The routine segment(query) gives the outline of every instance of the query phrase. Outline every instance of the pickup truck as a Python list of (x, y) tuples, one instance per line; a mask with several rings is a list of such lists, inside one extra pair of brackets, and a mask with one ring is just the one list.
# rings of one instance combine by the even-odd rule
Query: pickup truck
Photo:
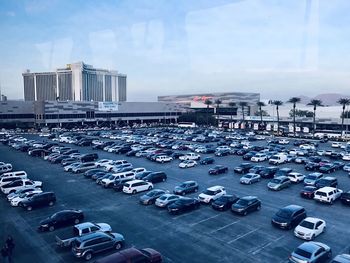
[(57, 246), (62, 247), (69, 247), (73, 244), (71, 243), (76, 240), (76, 238), (80, 237), (87, 234), (94, 232), (103, 232), (108, 233), (112, 231), (112, 230), (111, 226), (105, 223), (98, 223), (84, 222), (86, 223), (81, 223), (74, 226), (73, 227), (73, 236), (66, 238), (61, 238), (57, 236), (55, 237)]

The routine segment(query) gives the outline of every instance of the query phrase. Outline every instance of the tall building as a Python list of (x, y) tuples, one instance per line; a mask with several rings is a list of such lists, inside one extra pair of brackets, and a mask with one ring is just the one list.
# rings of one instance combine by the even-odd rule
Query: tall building
[(23, 73), (24, 91), (24, 97), (25, 101), (34, 101), (55, 100), (58, 98), (59, 100), (78, 101), (126, 101), (127, 79), (127, 75), (118, 73), (117, 71), (93, 68), (93, 66), (80, 62), (76, 63), (68, 64), (66, 68), (60, 68), (53, 72), (48, 72), (32, 73), (29, 71)]

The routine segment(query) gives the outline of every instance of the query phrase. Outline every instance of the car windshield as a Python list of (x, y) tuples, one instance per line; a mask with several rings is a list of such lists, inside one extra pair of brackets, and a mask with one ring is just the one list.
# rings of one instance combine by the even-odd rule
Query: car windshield
[(302, 249), (298, 248), (297, 248), (294, 253), (308, 259), (310, 259), (312, 255), (311, 253)]
[(284, 218), (290, 218), (292, 213), (290, 211), (283, 209), (282, 209), (277, 212), (277, 216)]
[(183, 183), (178, 186), (181, 188), (186, 188), (189, 186), (187, 185), (189, 184)]
[(215, 192), (211, 190), (207, 190), (203, 192), (204, 194), (209, 195), (215, 195)]
[(151, 197), (155, 196), (159, 194), (159, 191), (150, 191), (152, 192), (148, 192), (146, 195), (150, 197)]
[(253, 175), (251, 174), (247, 174), (242, 177), (244, 178), (248, 178), (248, 179), (253, 177)]
[(158, 198), (161, 200), (165, 200), (171, 196), (167, 196), (163, 195)]
[(305, 228), (312, 229), (314, 229), (314, 223), (310, 222), (306, 220), (305, 220), (301, 222), (300, 225), (301, 226)]
[(237, 205), (238, 204), (242, 206), (247, 206), (249, 202), (249, 201), (244, 199), (240, 199), (237, 201)]
[(222, 196), (218, 198), (217, 201), (225, 202), (229, 200), (231, 197), (227, 196)]
[(312, 180), (314, 180), (318, 178), (314, 175), (309, 175), (305, 178), (307, 179)]
[(278, 184), (282, 181), (278, 179), (274, 179), (270, 181), (272, 182), (270, 183), (272, 183)]

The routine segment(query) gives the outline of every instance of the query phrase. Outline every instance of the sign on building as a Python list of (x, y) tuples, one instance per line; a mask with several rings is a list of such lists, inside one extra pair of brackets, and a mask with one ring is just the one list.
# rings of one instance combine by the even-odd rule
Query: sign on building
[(309, 133), (309, 128), (307, 127), (303, 127), (303, 132), (305, 133)]
[(274, 131), (278, 131), (278, 126), (279, 125), (275, 124), (274, 123), (273, 128)]
[(98, 102), (98, 110), (101, 111), (109, 112), (118, 111), (118, 105), (120, 105), (116, 102)]
[(296, 127), (296, 132), (300, 132), (301, 131), (301, 127), (296, 126), (298, 127)]
[(258, 130), (259, 128), (259, 124), (255, 123), (253, 128), (254, 130)]
[(267, 124), (266, 126), (266, 130), (269, 131), (271, 130), (271, 124)]
[(239, 128), (239, 123), (238, 122), (234, 124), (234, 128), (237, 129)]

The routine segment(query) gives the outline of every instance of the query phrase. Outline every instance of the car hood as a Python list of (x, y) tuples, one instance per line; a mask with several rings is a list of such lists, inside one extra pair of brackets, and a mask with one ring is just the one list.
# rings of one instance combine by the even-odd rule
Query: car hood
[(156, 196), (152, 197), (145, 195), (144, 195), (140, 197), (140, 200), (145, 201), (146, 200), (150, 200), (154, 198), (156, 198)]
[(112, 237), (113, 235), (114, 237), (117, 241), (124, 241), (125, 240), (123, 235), (122, 235), (118, 233), (111, 233)]
[(112, 229), (110, 225), (105, 223), (96, 223), (98, 224), (95, 224), (99, 226), (101, 231), (106, 232), (110, 232)]
[(44, 218), (41, 222), (40, 220), (40, 225), (45, 225), (51, 223), (52, 223), (52, 219), (48, 218), (45, 219)]
[(185, 188), (178, 186), (177, 186), (173, 189), (176, 191), (184, 191), (185, 189)]
[(232, 209), (235, 210), (245, 209), (247, 207), (242, 205), (241, 205), (237, 203), (235, 203), (232, 205)]
[(272, 220), (276, 222), (283, 223), (289, 223), (290, 221), (290, 219), (284, 218), (277, 215), (273, 216)]
[(312, 230), (311, 229), (300, 226), (297, 226), (295, 229), (295, 231), (306, 234), (312, 233), (314, 231)]
[(275, 183), (269, 182), (268, 185), (270, 187), (278, 187), (280, 184), (279, 183)]

